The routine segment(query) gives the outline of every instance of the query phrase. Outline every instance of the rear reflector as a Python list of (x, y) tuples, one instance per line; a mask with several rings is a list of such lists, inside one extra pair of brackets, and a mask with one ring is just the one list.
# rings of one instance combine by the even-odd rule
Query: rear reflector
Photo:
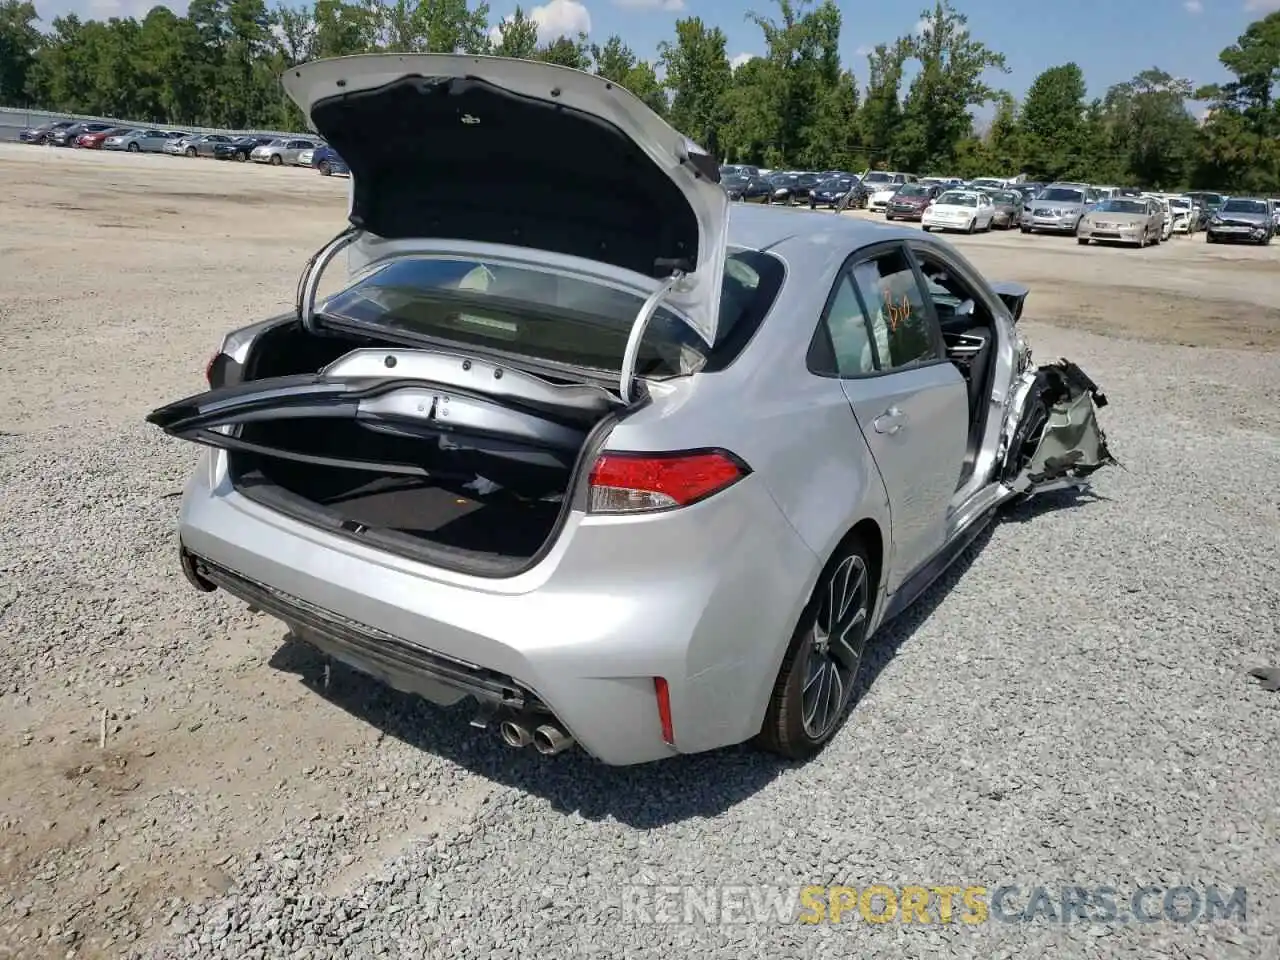
[(636, 513), (666, 510), (687, 506), (705, 499), (725, 489), (750, 473), (749, 467), (734, 455), (722, 449), (659, 454), (639, 453), (603, 453), (593, 466), (589, 478), (590, 496), (589, 511), (593, 513)]
[(669, 690), (667, 682), (664, 677), (654, 677), (655, 694), (661, 726), (662, 738), (668, 745), (674, 745), (674, 735), (670, 704)]

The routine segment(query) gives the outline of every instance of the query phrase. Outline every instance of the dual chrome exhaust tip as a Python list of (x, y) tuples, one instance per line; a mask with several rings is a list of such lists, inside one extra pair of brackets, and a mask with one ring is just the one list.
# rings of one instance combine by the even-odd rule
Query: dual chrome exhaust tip
[(545, 756), (553, 756), (563, 752), (573, 745), (575, 741), (569, 734), (553, 723), (544, 723), (531, 729), (519, 718), (509, 718), (502, 721), (499, 731), (504, 742), (514, 748), (523, 748), (532, 744), (539, 753)]

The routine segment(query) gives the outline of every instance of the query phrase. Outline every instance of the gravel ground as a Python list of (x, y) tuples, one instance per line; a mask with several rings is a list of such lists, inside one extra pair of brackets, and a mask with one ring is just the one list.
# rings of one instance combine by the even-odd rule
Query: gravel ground
[[(1125, 468), (1103, 471), (1092, 498), (1059, 497), (1000, 521), (915, 608), (876, 640), (872, 684), (852, 719), (816, 761), (786, 767), (741, 749), (616, 771), (571, 752), (549, 761), (470, 730), (467, 712), (438, 710), (336, 669), (325, 687), (321, 663), (268, 619), (187, 587), (173, 556), (176, 499), (196, 454), (142, 424), (149, 408), (199, 388), (203, 363), (225, 329), (288, 305), (301, 262), (340, 225), (346, 186), (301, 172), (159, 157), (121, 157), (4, 146), (0, 153), (0, 552), (0, 957), (298, 958), (567, 956), (832, 957), (1274, 957), (1280, 955), (1280, 789), (1275, 771), (1280, 699), (1248, 682), (1247, 668), (1280, 660), (1280, 526), (1275, 479), (1280, 462), (1280, 249), (1223, 249), (1181, 239), (1144, 252), (1080, 249), (1068, 239), (998, 235), (957, 238), (964, 252), (993, 275), (1034, 284), (1026, 325), (1040, 356), (1077, 359), (1109, 393), (1103, 424)], [(899, 924), (645, 923), (626, 908), (631, 884), (792, 887), (806, 884), (1114, 886), (1122, 899), (1144, 885), (1247, 886), (1248, 922)]]

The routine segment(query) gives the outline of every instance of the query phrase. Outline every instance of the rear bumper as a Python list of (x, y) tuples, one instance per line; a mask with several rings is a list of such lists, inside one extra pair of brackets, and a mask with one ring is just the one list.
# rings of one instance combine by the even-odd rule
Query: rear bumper
[[(466, 694), (500, 706), (544, 705), (587, 752), (609, 765), (631, 764), (740, 743), (758, 732), (779, 663), (820, 564), (784, 518), (759, 477), (750, 477), (714, 498), (674, 514), (631, 518), (572, 515), (552, 553), (531, 570), (509, 579), (488, 580), (424, 566), (294, 521), (242, 496), (230, 485), (222, 452), (206, 452), (184, 495), (179, 524), (182, 547), (194, 556), (194, 573), (286, 622), (323, 650), (397, 688), (446, 704)], [(663, 742), (653, 682), (658, 675), (668, 681), (676, 744)]]

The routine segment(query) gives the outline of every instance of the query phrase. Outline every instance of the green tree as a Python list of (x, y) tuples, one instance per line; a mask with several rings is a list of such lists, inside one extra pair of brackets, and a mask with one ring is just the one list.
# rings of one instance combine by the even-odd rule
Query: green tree
[(726, 119), (726, 94), (732, 82), (732, 73), (726, 52), (726, 37), (721, 29), (708, 27), (698, 16), (676, 21), (674, 42), (663, 41), (659, 46), (659, 58), (666, 71), (664, 84), (671, 93), (670, 121), (675, 127), (714, 155), (720, 155), (720, 135)]
[(1276, 88), (1280, 81), (1280, 10), (1251, 24), (1235, 43), (1222, 51), (1219, 60), (1235, 79), (1221, 85), (1203, 88), (1196, 93), (1197, 98), (1212, 101), (1212, 112), (1199, 138), (1199, 152), (1193, 176), (1197, 185), (1252, 192), (1280, 191), (1280, 106), (1277, 102)]
[(901, 131), (902, 117), (900, 94), (904, 65), (911, 52), (912, 44), (909, 38), (900, 37), (892, 44), (878, 44), (869, 55), (869, 81), (861, 118), (861, 133), (869, 164), (874, 168), (882, 168), (895, 162), (900, 155), (897, 141)]
[(919, 71), (911, 83), (903, 110), (902, 127), (896, 142), (903, 163), (913, 170), (944, 169), (954, 165), (958, 143), (972, 132), (970, 109), (996, 98), (998, 92), (983, 81), (983, 75), (990, 70), (1008, 71), (1004, 57), (971, 36), (966, 17), (952, 8), (948, 0), (937, 0), (933, 9), (921, 12), (921, 32), (909, 41), (910, 56), (919, 62)]
[(42, 37), (37, 27), (38, 17), (34, 5), (26, 0), (0, 0), (0, 104), (17, 103), (25, 99), (29, 76), (36, 62), (36, 54), (42, 46)]
[(611, 35), (603, 47), (592, 45), (591, 54), (594, 64), (594, 73), (625, 88), (660, 115), (665, 113), (668, 106), (665, 93), (651, 64), (640, 60), (618, 35)]
[(587, 70), (590, 66), (590, 52), (586, 34), (579, 33), (576, 39), (560, 36), (550, 43), (538, 49), (535, 54), (536, 59), (579, 70)]
[(1076, 63), (1068, 63), (1047, 69), (1036, 77), (1028, 91), (1021, 110), (1021, 133), (1025, 146), (1025, 171), (1033, 180), (1051, 180), (1063, 178), (1079, 166), (1084, 156), (1086, 89), (1083, 73)]
[(498, 25), (499, 39), (491, 51), (494, 55), (522, 59), (533, 59), (538, 47), (538, 24), (525, 14), (521, 7), (517, 6), (513, 14)]

